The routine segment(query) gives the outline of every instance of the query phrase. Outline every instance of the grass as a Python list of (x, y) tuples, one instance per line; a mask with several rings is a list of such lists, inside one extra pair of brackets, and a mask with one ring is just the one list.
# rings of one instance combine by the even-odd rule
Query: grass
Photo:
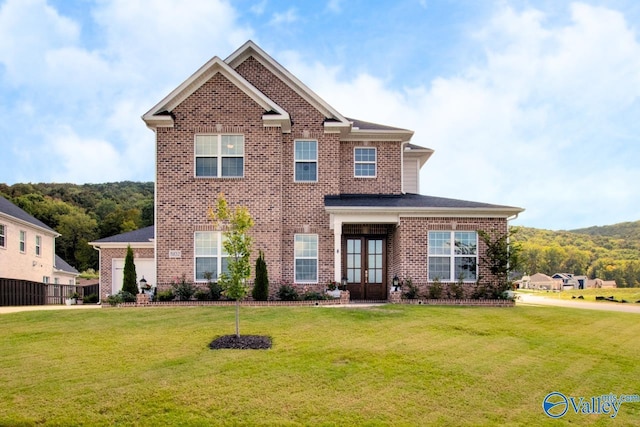
[(524, 290), (518, 290), (518, 292), (525, 292), (550, 298), (563, 299), (573, 299), (572, 297), (584, 296), (583, 297), (585, 301), (595, 301), (595, 296), (602, 296), (606, 297), (613, 296), (618, 300), (625, 300), (630, 303), (634, 303), (640, 300), (640, 288), (615, 288), (611, 289), (594, 289), (574, 290), (570, 290), (558, 292)]
[[(555, 422), (541, 411), (542, 400), (548, 392), (559, 391), (572, 396), (590, 397), (607, 393), (639, 394), (640, 323), (637, 315), (545, 307), (483, 308), (385, 305), (371, 308), (272, 307), (242, 307), (241, 312), (241, 333), (272, 336), (272, 350), (210, 350), (206, 347), (214, 337), (234, 332), (234, 307), (210, 307), (80, 310), (28, 312), (0, 315), (0, 425), (470, 425), (608, 425), (613, 421), (605, 415), (568, 414)], [(615, 421), (628, 425), (640, 422), (640, 403), (624, 403)]]

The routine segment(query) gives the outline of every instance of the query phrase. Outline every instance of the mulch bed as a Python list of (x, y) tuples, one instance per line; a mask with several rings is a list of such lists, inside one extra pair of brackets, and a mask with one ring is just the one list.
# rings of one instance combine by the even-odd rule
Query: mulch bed
[(214, 350), (221, 349), (268, 349), (272, 347), (272, 343), (271, 338), (267, 336), (251, 335), (240, 335), (239, 337), (235, 335), (227, 335), (216, 338), (209, 345), (210, 349)]

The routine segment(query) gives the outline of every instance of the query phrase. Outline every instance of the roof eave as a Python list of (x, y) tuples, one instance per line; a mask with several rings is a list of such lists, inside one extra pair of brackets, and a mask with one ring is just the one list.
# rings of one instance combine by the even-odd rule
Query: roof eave
[(405, 130), (396, 130), (392, 131), (388, 130), (362, 130), (353, 128), (347, 133), (341, 137), (341, 141), (361, 141), (365, 140), (380, 141), (405, 142), (410, 141), (414, 133), (413, 131)]
[(154, 241), (142, 242), (105, 242), (94, 241), (87, 243), (92, 246), (96, 249), (110, 249), (108, 248), (116, 249), (125, 248), (130, 245), (133, 248), (154, 248), (155, 246)]
[(338, 206), (325, 206), (325, 211), (330, 214), (354, 214), (366, 212), (367, 213), (389, 213), (396, 212), (400, 217), (415, 216), (421, 216), (448, 217), (448, 216), (477, 218), (484, 217), (501, 217), (508, 218), (519, 214), (525, 209), (512, 207), (478, 208), (443, 208), (431, 207), (427, 208), (419, 207), (388, 207)]
[(5, 213), (0, 211), (0, 217), (4, 217), (11, 221), (30, 227), (40, 230), (44, 233), (46, 233), (54, 238), (60, 237), (61, 234), (52, 229), (43, 227), (39, 225), (21, 219)]

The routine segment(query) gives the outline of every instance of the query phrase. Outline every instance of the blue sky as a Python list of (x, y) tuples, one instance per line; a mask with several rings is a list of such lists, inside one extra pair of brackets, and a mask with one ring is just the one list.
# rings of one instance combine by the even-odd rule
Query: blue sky
[(148, 181), (154, 180), (154, 135), (139, 117), (213, 56), (225, 58), (250, 38), (345, 116), (415, 130), (413, 142), (436, 150), (421, 172), (421, 193), (526, 208), (514, 224), (549, 229), (568, 229), (640, 220), (640, 34), (640, 1), (628, 0), (566, 2), (558, 0), (501, 1), (443, 0), (340, 1), (206, 0), (0, 0), (0, 133), (2, 140), (0, 182), (54, 182), (93, 183), (125, 180)]

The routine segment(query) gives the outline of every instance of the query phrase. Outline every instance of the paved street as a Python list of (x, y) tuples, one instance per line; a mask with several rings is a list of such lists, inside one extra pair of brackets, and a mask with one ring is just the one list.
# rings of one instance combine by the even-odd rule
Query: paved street
[(543, 296), (527, 294), (518, 294), (520, 297), (516, 304), (519, 305), (540, 305), (595, 310), (624, 312), (640, 314), (640, 304), (634, 303), (628, 303), (596, 302), (588, 302), (580, 300), (566, 300), (551, 298), (547, 298)]

